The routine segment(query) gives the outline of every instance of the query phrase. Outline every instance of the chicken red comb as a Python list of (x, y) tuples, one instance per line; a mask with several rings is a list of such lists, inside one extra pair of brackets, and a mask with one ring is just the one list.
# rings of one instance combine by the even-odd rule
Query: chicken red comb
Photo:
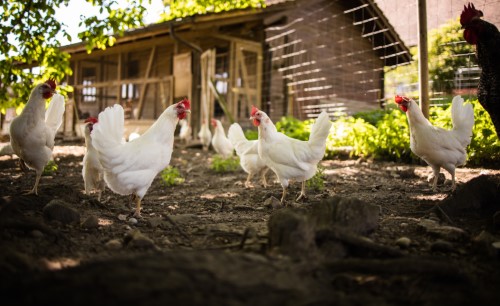
[(464, 26), (471, 22), (474, 17), (482, 17), (483, 15), (482, 11), (478, 10), (476, 10), (474, 4), (470, 3), (469, 2), (468, 6), (465, 5), (460, 17), (460, 22), (462, 26)]
[(188, 110), (190, 109), (190, 101), (186, 98), (183, 99), (183, 100), (178, 103), (182, 103), (187, 111)]
[(98, 119), (94, 117), (87, 117), (89, 118), (85, 119), (84, 123), (86, 123), (90, 122), (94, 124), (98, 122)]
[(257, 112), (260, 110), (254, 106), (252, 106), (251, 115), (252, 116), (254, 116), (256, 113)]
[(395, 103), (400, 104), (404, 101), (402, 100), (408, 100), (408, 98), (403, 96), (396, 95), (395, 98)]
[(56, 81), (54, 79), (50, 79), (44, 83), (48, 84), (51, 88), (53, 90), (55, 90), (57, 85)]

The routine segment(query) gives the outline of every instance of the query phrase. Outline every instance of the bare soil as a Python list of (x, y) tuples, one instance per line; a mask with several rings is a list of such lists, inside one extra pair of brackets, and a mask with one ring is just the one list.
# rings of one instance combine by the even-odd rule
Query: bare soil
[[(0, 156), (0, 291), (4, 305), (88, 305), (92, 303), (112, 305), (137, 303), (143, 305), (399, 305), (471, 304), (494, 305), (500, 301), (500, 255), (493, 243), (500, 240), (499, 217), (495, 212), (500, 210), (500, 169), (458, 168), (457, 175), (458, 189), (452, 194), (449, 185), (440, 185), (437, 193), (432, 192), (427, 177), (431, 172), (430, 167), (377, 161), (341, 159), (323, 161), (325, 181), (323, 190), (308, 190), (308, 198), (297, 203), (293, 200), (300, 191), (300, 183), (291, 184), (287, 199), (288, 207), (277, 207), (269, 198), (281, 198), (281, 186), (274, 181), (274, 174), (267, 173), (272, 186), (264, 189), (254, 180), (255, 188), (245, 189), (243, 185), (246, 175), (242, 170), (221, 174), (209, 169), (214, 152), (205, 152), (198, 148), (176, 147), (171, 162), (185, 180), (183, 184), (168, 187), (157, 177), (143, 200), (142, 218), (133, 220), (129, 197), (117, 195), (106, 189), (100, 202), (95, 195), (85, 195), (81, 171), (84, 150), (81, 143), (62, 143), (53, 150), (58, 169), (52, 176), (42, 176), (38, 196), (22, 195), (31, 189), (34, 182), (34, 172), (22, 173), (14, 156)], [(327, 252), (310, 250), (313, 255), (282, 252), (279, 245), (269, 243), (269, 221), (272, 215), (288, 211), (304, 213), (334, 197), (357, 199), (381, 207), (376, 228), (365, 235), (329, 234), (315, 239), (318, 244), (333, 239), (342, 242), (345, 248), (341, 255), (331, 248)], [(79, 213), (74, 223), (70, 215), (55, 221), (49, 218), (46, 206), (55, 200)], [(481, 181), (471, 188), (466, 187), (482, 177), (493, 179), (493, 187)]]

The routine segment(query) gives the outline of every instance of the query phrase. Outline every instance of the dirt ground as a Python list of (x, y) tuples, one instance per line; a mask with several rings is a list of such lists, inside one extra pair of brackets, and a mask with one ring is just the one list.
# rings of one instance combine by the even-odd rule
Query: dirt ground
[[(427, 177), (431, 172), (430, 167), (377, 161), (341, 159), (323, 161), (325, 181), (324, 190), (309, 190), (307, 199), (296, 204), (293, 200), (300, 191), (300, 183), (292, 184), (287, 198), (288, 208), (278, 207), (271, 197), (280, 198), (281, 188), (269, 171), (268, 178), (272, 187), (264, 188), (254, 181), (256, 188), (245, 189), (243, 185), (246, 175), (242, 170), (221, 174), (209, 169), (213, 151), (205, 152), (197, 148), (176, 147), (171, 162), (180, 172), (186, 182), (169, 188), (157, 177), (143, 200), (142, 219), (133, 219), (128, 197), (117, 195), (106, 189), (99, 203), (95, 195), (85, 195), (81, 172), (84, 150), (81, 143), (61, 143), (53, 150), (58, 169), (52, 176), (42, 176), (38, 196), (22, 195), (33, 187), (34, 171), (25, 174), (20, 170), (15, 156), (0, 156), (0, 271), (2, 304), (7, 305), (88, 305), (92, 303), (113, 305), (137, 303), (143, 305), (399, 305), (471, 304), (492, 305), (500, 301), (500, 251), (495, 242), (500, 241), (499, 214), (493, 214), (500, 209), (500, 169), (458, 168), (457, 173), (458, 188), (455, 193), (448, 192), (449, 185), (440, 185), (437, 193), (431, 192)], [(270, 238), (270, 218), (274, 215), (296, 216), (306, 214), (332, 197), (339, 199), (357, 199), (380, 208), (374, 228), (355, 235), (330, 232), (314, 233), (312, 240), (302, 245), (302, 236)], [(57, 203), (71, 210), (51, 212), (47, 203)], [(480, 178), (490, 178), (491, 185), (479, 180), (476, 187), (466, 188)], [(281, 240), (290, 240), (293, 248), (280, 248)], [(337, 243), (335, 247), (323, 248), (332, 239)], [(343, 248), (338, 252), (339, 241)]]

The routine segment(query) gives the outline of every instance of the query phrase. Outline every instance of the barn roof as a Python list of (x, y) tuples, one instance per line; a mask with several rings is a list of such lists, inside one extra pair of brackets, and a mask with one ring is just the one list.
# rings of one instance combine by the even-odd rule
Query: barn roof
[[(117, 38), (115, 46), (154, 37), (171, 35), (170, 30), (174, 27), (176, 33), (206, 29), (215, 27), (260, 20), (285, 10), (307, 4), (309, 0), (268, 0), (266, 8), (238, 10), (186, 17), (181, 19), (153, 24), (125, 32), (125, 36)], [(344, 9), (342, 13), (352, 16), (353, 24), (361, 29), (361, 35), (372, 42), (373, 50), (384, 62), (386, 66), (393, 66), (403, 64), (412, 60), (409, 50), (377, 5), (373, 0), (332, 0), (338, 2)], [(85, 43), (81, 42), (64, 46), (60, 49), (71, 54), (86, 53)]]

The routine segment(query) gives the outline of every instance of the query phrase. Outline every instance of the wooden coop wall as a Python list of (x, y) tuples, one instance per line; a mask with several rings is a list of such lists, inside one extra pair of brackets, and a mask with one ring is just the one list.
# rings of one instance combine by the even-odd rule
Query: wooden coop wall
[(374, 46), (368, 38), (364, 37), (359, 27), (355, 26), (352, 14), (344, 13), (345, 7), (338, 2), (328, 1), (315, 1), (286, 12), (287, 24), (268, 27), (266, 31), (266, 56), (270, 59), (267, 64), (269, 76), (264, 92), (271, 117), (275, 120), (284, 115), (292, 115), (301, 119), (316, 117), (321, 108), (332, 114), (337, 112), (350, 113), (357, 111), (378, 108), (382, 95), (384, 62), (373, 51)]

